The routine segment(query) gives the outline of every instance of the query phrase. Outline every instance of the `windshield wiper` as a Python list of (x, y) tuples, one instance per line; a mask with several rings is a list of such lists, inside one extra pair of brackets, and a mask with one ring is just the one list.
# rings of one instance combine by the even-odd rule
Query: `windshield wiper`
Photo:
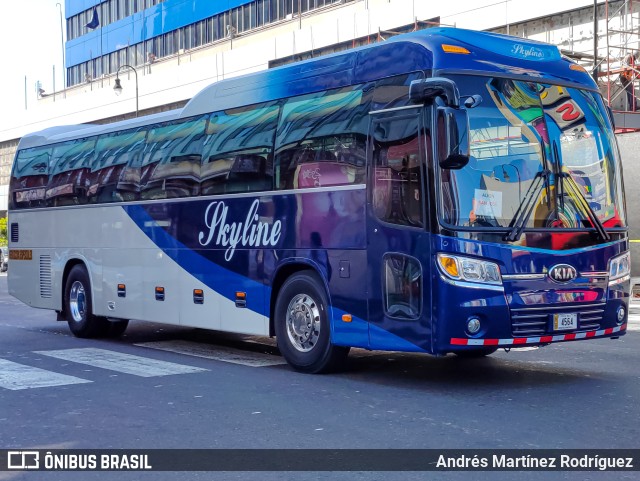
[(511, 229), (505, 237), (505, 240), (512, 242), (517, 240), (521, 235), (528, 222), (538, 199), (543, 189), (547, 189), (547, 198), (548, 196), (548, 187), (549, 177), (551, 173), (548, 169), (536, 172), (534, 180), (529, 187), (522, 202), (518, 208), (510, 225)]
[(579, 203), (587, 214), (592, 224), (601, 238), (606, 241), (610, 240), (610, 236), (592, 208), (582, 193), (579, 187), (569, 173), (563, 172), (558, 175), (560, 179), (566, 180), (568, 182), (564, 183), (577, 199)]

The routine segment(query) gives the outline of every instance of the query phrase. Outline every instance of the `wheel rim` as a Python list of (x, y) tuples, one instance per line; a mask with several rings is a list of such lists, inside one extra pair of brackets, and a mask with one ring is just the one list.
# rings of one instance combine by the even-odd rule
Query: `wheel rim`
[(286, 324), (288, 337), (292, 345), (300, 352), (308, 352), (316, 346), (319, 338), (321, 325), (320, 318), (320, 310), (318, 305), (313, 298), (306, 294), (297, 294), (290, 302), (287, 309)]
[(69, 303), (72, 317), (73, 321), (77, 322), (81, 322), (84, 320), (86, 311), (86, 296), (84, 287), (82, 283), (76, 280), (72, 285), (70, 290), (69, 299)]

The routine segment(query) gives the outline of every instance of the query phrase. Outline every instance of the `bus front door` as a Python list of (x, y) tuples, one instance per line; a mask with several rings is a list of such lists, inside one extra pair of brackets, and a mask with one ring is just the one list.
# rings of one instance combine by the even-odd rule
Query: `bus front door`
[(430, 310), (431, 302), (430, 275), (430, 238), (426, 228), (427, 224), (426, 159), (430, 154), (427, 147), (428, 132), (424, 124), (423, 107), (417, 107), (371, 113), (368, 158), (371, 166), (369, 182), (371, 195), (367, 217), (368, 243), (370, 344), (372, 349), (422, 351), (431, 352), (432, 335)]

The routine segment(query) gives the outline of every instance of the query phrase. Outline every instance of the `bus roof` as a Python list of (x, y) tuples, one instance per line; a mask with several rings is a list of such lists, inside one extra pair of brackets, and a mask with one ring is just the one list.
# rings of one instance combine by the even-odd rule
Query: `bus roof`
[(33, 133), (23, 136), (19, 143), (18, 150), (23, 149), (41, 146), (78, 138), (81, 138), (129, 129), (160, 122), (168, 121), (180, 118), (181, 109), (172, 110), (144, 116), (106, 124), (81, 124), (51, 127), (38, 132)]
[(197, 94), (181, 109), (104, 125), (87, 124), (52, 128), (22, 137), (20, 149), (125, 129), (237, 107), (346, 86), (415, 71), (430, 71), (435, 75), (447, 73), (477, 73), (526, 78), (537, 81), (579, 86), (594, 90), (598, 88), (586, 70), (562, 56), (556, 46), (505, 35), (443, 27), (433, 28), (396, 36), (386, 41), (364, 46), (263, 71), (223, 80), (210, 85)]

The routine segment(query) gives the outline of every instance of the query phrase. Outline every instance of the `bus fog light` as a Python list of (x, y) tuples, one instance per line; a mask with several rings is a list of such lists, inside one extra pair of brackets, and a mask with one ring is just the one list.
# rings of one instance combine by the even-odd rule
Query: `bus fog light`
[(617, 310), (617, 324), (620, 325), (624, 322), (626, 311), (624, 307), (620, 306)]
[(476, 334), (480, 331), (481, 325), (480, 321), (478, 318), (472, 317), (467, 322), (467, 329), (468, 333), (472, 334)]

